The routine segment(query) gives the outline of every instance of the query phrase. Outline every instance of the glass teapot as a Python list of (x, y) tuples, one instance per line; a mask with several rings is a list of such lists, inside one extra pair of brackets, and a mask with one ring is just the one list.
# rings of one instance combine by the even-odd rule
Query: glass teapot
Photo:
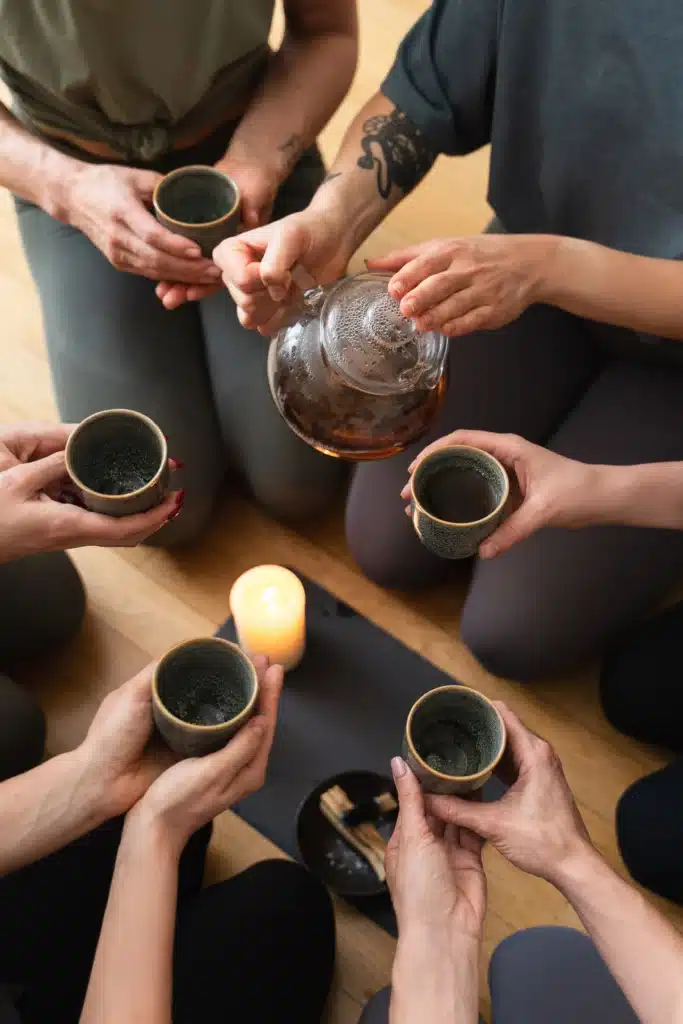
[[(268, 378), (274, 402), (293, 432), (322, 453), (353, 460), (383, 459), (403, 450), (428, 430), (440, 406), (446, 387), (445, 364), (448, 340), (437, 332), (420, 333), (400, 312), (398, 303), (386, 289), (392, 275), (366, 272), (341, 279), (329, 287), (314, 287), (304, 292), (301, 307), (290, 322), (272, 339), (268, 357)], [(292, 273), (296, 284), (316, 283), (299, 267)]]

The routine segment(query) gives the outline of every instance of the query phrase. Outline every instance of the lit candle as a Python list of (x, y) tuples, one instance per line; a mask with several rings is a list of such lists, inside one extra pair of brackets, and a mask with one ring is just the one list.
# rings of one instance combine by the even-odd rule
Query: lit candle
[(234, 620), (239, 645), (248, 655), (267, 655), (272, 664), (279, 664), (289, 671), (301, 662), (305, 645), (305, 591), (302, 583), (297, 576), (286, 568), (274, 565), (261, 565), (246, 572), (234, 583), (230, 596), (230, 608)]

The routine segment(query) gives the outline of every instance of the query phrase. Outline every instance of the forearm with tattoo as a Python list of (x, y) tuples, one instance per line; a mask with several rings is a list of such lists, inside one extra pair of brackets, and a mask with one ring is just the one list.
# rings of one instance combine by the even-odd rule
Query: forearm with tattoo
[(419, 184), (432, 167), (438, 155), (438, 151), (415, 123), (382, 93), (377, 93), (363, 108), (347, 131), (339, 153), (313, 202), (314, 206), (339, 223), (349, 249), (353, 251), (397, 204)]

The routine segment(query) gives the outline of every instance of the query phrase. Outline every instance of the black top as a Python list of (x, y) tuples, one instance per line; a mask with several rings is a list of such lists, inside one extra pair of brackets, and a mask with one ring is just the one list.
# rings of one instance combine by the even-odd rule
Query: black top
[(508, 231), (554, 233), (581, 237), (642, 255), (679, 258), (683, 253), (683, 5), (680, 0), (479, 0), (435, 0), (403, 41), (382, 91), (446, 154), (465, 154), (492, 142), (489, 201)]

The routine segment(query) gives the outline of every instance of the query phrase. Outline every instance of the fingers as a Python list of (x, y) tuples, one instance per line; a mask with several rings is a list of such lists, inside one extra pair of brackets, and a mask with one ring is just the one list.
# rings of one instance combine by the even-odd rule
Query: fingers
[[(435, 796), (428, 795), (425, 799), (425, 807), (428, 812), (434, 815), (446, 824), (456, 826), (462, 830), (469, 830), (475, 833), (480, 837), (487, 839), (492, 835), (498, 815), (497, 802), (487, 803), (479, 803), (457, 797)], [(459, 844), (462, 845), (464, 832), (460, 831)]]
[(301, 226), (285, 221), (273, 226), (269, 243), (261, 261), (260, 269), (262, 281), (266, 286), (273, 301), (280, 302), (285, 299), (292, 282), (291, 271), (298, 262), (303, 261), (307, 253), (310, 242), (308, 231)]
[(44, 512), (52, 518), (52, 533), (57, 535), (63, 547), (97, 546), (108, 547), (134, 547), (159, 530), (182, 509), (184, 494), (183, 490), (170, 493), (163, 503), (148, 512), (117, 518), (91, 512), (77, 506), (48, 503)]
[(146, 666), (138, 673), (123, 685), (129, 688), (134, 695), (138, 697), (147, 697), (151, 703), (152, 685), (152, 679), (156, 663), (155, 661)]
[[(446, 270), (450, 265), (452, 253), (443, 248), (431, 248), (422, 252), (398, 271), (389, 283), (389, 291), (395, 297), (401, 299), (407, 296), (422, 282), (427, 278)], [(404, 311), (403, 301), (400, 308)]]
[(161, 281), (156, 288), (156, 294), (164, 307), (169, 310), (176, 309), (188, 302), (196, 302), (219, 291), (223, 286), (219, 283), (212, 285), (190, 285)]
[(261, 749), (267, 734), (268, 726), (262, 715), (253, 718), (244, 726), (240, 729), (224, 748), (202, 759), (202, 766), (207, 775), (224, 781), (226, 789), (231, 785), (238, 776), (254, 762)]
[(35, 422), (13, 425), (3, 429), (0, 433), (0, 439), (20, 462), (26, 462), (37, 459), (42, 458), (64, 449), (74, 425), (68, 424), (56, 424)]
[(25, 496), (33, 496), (51, 487), (66, 476), (65, 454), (63, 450), (59, 450), (50, 455), (32, 462), (22, 463), (12, 467), (6, 471), (6, 479), (10, 485), (19, 487)]
[(116, 259), (117, 263), (144, 276), (157, 281), (164, 280), (187, 284), (215, 284), (220, 277), (220, 271), (210, 260), (202, 258), (185, 258), (167, 253), (132, 230), (122, 232), (118, 244), (119, 250)]
[(382, 257), (376, 257), (370, 258), (365, 261), (369, 270), (375, 270), (389, 272), (399, 270), (409, 262), (416, 258), (424, 250), (424, 243), (418, 243), (418, 244), (398, 250), (394, 250)]
[(479, 549), (479, 554), (482, 559), (492, 559), (502, 554), (531, 535), (546, 524), (534, 512), (529, 502), (523, 502), (519, 509), (512, 513), (494, 533), (482, 543)]
[(532, 765), (534, 757), (534, 745), (540, 739), (537, 735), (525, 727), (521, 720), (504, 702), (494, 701), (495, 706), (499, 712), (505, 725), (507, 734), (506, 755), (512, 764), (517, 777), (525, 769)]
[(417, 286), (401, 301), (400, 308), (404, 316), (416, 318), (419, 326), (425, 325), (425, 329), (440, 325), (464, 312), (468, 311), (472, 304), (472, 300), (466, 301), (465, 297), (471, 293), (472, 289), (467, 288), (467, 280), (449, 271), (432, 275)]
[(161, 225), (149, 211), (144, 204), (151, 204), (155, 187), (163, 176), (153, 171), (136, 170), (131, 172), (131, 181), (136, 194), (141, 201), (131, 202), (125, 211), (124, 221), (129, 227), (133, 234), (153, 248), (172, 257), (195, 259), (201, 258), (201, 249), (197, 243), (174, 233)]
[(408, 467), (409, 474), (415, 471), (418, 465), (427, 455), (446, 446), (465, 445), (482, 449), (492, 455), (509, 468), (513, 467), (516, 460), (522, 456), (525, 450), (531, 444), (522, 438), (512, 434), (499, 434), (485, 431), (461, 429), (442, 437), (425, 448)]
[(399, 757), (394, 757), (391, 766), (397, 791), (401, 818), (401, 835), (407, 838), (419, 836), (428, 828), (425, 812), (424, 797), (419, 782), (404, 760)]
[(260, 263), (267, 246), (267, 238), (259, 239), (259, 231), (254, 231), (224, 241), (217, 246), (212, 255), (213, 262), (221, 269), (226, 287), (235, 286), (241, 293), (248, 294), (264, 291), (264, 286), (260, 271)]

